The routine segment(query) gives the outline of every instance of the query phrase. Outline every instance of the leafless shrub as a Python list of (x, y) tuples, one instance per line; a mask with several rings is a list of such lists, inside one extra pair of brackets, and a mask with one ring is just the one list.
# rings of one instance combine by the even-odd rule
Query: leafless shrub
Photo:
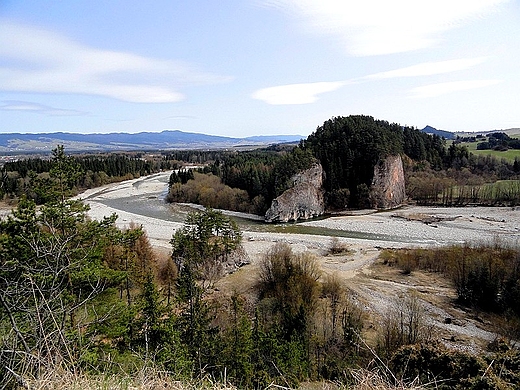
[(415, 380), (410, 383), (405, 383), (402, 381), (395, 383), (379, 370), (357, 369), (350, 372), (354, 380), (353, 390), (417, 390), (426, 388), (415, 382)]
[(249, 212), (251, 207), (249, 197), (246, 191), (230, 187), (222, 183), (219, 177), (212, 174), (205, 174), (194, 172), (194, 178), (185, 184), (177, 183), (171, 186), (167, 198), (168, 202), (187, 202), (200, 204), (204, 206), (214, 208)]
[(260, 264), (259, 292), (262, 298), (267, 298), (273, 302), (277, 311), (283, 314), (290, 323), (303, 310), (306, 316), (311, 316), (315, 309), (319, 299), (320, 287), (318, 281), (321, 274), (314, 255), (310, 253), (293, 253), (289, 244), (277, 243), (266, 254)]
[(349, 245), (344, 242), (340, 241), (338, 237), (332, 237), (330, 242), (329, 249), (329, 254), (333, 255), (350, 254), (352, 251), (349, 246)]
[(386, 357), (402, 346), (423, 342), (428, 342), (431, 338), (431, 328), (428, 324), (424, 307), (416, 291), (410, 290), (402, 297), (396, 298), (383, 317), (381, 324), (379, 346), (380, 353)]
[(337, 275), (330, 275), (326, 277), (326, 278), (322, 286), (322, 296), (328, 299), (331, 312), (331, 328), (333, 337), (335, 336), (337, 321), (339, 310), (339, 306), (343, 297), (344, 293), (341, 283)]

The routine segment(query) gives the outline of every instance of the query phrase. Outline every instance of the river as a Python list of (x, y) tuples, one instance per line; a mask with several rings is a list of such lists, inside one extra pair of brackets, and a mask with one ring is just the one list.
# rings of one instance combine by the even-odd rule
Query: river
[[(268, 234), (282, 237), (287, 236), (341, 237), (353, 242), (359, 242), (373, 246), (438, 245), (496, 239), (497, 236), (508, 241), (520, 242), (520, 210), (509, 208), (429, 208), (413, 206), (391, 211), (347, 216), (324, 218), (299, 223), (267, 224), (260, 217), (238, 213), (224, 212), (236, 221), (242, 231), (250, 237)], [(114, 212), (119, 215), (121, 224), (133, 221), (144, 226), (152, 238), (156, 236), (161, 239), (171, 238), (172, 231), (182, 225), (188, 213), (195, 210), (197, 206), (178, 204), (169, 204), (164, 201), (168, 187), (169, 171), (145, 177), (90, 190), (78, 196), (91, 206), (91, 214), (95, 219)], [(439, 217), (439, 222), (432, 224), (426, 224), (409, 216), (434, 215)]]
[[(105, 186), (82, 198), (89, 203), (99, 203), (104, 205), (117, 213), (122, 212), (164, 221), (183, 223), (188, 213), (202, 208), (196, 205), (178, 204), (169, 204), (164, 200), (168, 190), (169, 173), (160, 173), (115, 185)], [(341, 237), (359, 239), (398, 242), (420, 242), (422, 241), (395, 235), (329, 228), (322, 226), (310, 226), (304, 222), (294, 223), (283, 223), (271, 224), (265, 223), (260, 216), (243, 214), (224, 211), (223, 212), (236, 222), (242, 231), (268, 233), (293, 234), (302, 234), (332, 237)]]

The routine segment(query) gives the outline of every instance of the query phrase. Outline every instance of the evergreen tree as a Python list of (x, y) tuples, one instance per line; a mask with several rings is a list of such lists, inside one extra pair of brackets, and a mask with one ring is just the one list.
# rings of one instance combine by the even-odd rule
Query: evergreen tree
[(92, 222), (86, 217), (87, 206), (78, 201), (66, 200), (75, 181), (67, 177), (68, 173), (74, 174), (75, 167), (59, 148), (55, 155), (49, 191), (56, 197), (37, 211), (34, 202), (22, 198), (13, 214), (0, 222), (0, 318), (3, 326), (9, 324), (13, 331), (0, 334), (2, 367), (7, 367), (12, 379), (35, 374), (41, 369), (52, 369), (57, 363), (73, 369), (84, 351), (81, 347), (84, 341), (82, 328), (86, 326), (77, 316), (78, 311), (108, 287), (116, 283), (120, 275), (107, 267), (103, 260), (104, 250), (117, 235), (117, 230), (114, 226), (115, 216)]
[(227, 375), (231, 382), (242, 388), (249, 388), (252, 384), (254, 372), (253, 351), (254, 346), (253, 339), (253, 325), (246, 312), (244, 306), (244, 299), (237, 294), (233, 294), (230, 300), (231, 302), (230, 317), (228, 321), (230, 323), (228, 328), (224, 330), (223, 341), (224, 345), (221, 360), (227, 369)]
[(214, 353), (215, 341), (219, 330), (211, 325), (213, 316), (211, 307), (204, 298), (205, 292), (222, 273), (222, 262), (226, 260), (228, 255), (238, 249), (241, 241), (241, 234), (236, 224), (220, 212), (209, 209), (200, 212), (190, 213), (187, 218), (183, 227), (175, 232), (171, 240), (172, 248), (172, 258), (177, 265), (179, 274), (176, 285), (176, 294), (180, 312), (178, 323), (181, 330), (181, 335), (193, 364), (194, 373), (201, 376), (205, 366), (214, 362), (216, 358)]
[(349, 207), (359, 207), (359, 201), (363, 199), (358, 190), (363, 184), (369, 187), (372, 181), (374, 167), (380, 159), (391, 154), (399, 154), (403, 152), (403, 131), (401, 126), (383, 121), (375, 120), (371, 117), (365, 116), (350, 116), (348, 117), (335, 117), (327, 121), (321, 126), (302, 143), (300, 147), (310, 151), (321, 163), (326, 174), (324, 186), (328, 192), (336, 191), (342, 189), (348, 189), (350, 195), (349, 200)]
[(210, 285), (222, 274), (223, 262), (227, 260), (229, 255), (239, 249), (242, 237), (239, 229), (235, 222), (225, 216), (220, 212), (208, 208), (201, 212), (190, 213), (187, 217), (184, 226), (175, 232), (171, 241), (172, 247), (172, 257), (178, 268), (181, 276), (184, 269), (188, 267), (196, 279), (201, 280)]

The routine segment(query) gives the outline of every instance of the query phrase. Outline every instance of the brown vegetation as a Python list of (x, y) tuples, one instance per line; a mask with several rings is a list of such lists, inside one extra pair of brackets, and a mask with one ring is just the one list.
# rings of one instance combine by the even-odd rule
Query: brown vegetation
[(340, 241), (338, 237), (332, 237), (330, 241), (329, 252), (332, 255), (341, 255), (348, 254), (352, 252), (349, 246), (349, 245), (344, 242)]
[[(507, 205), (513, 206), (520, 203), (520, 185), (518, 180), (507, 180), (499, 181), (500, 177), (473, 173), (466, 166), (459, 169), (435, 170), (427, 168), (415, 170), (410, 167), (407, 173), (407, 193), (410, 198), (415, 200), (418, 204), (425, 205), (459, 206), (472, 205), (484, 205), (488, 206)], [(503, 177), (506, 179), (517, 179), (512, 173)]]
[(194, 179), (188, 180), (185, 184), (179, 183), (174, 183), (170, 188), (167, 199), (169, 202), (190, 203), (194, 203), (213, 208), (249, 212), (254, 211), (246, 191), (230, 187), (222, 183), (220, 178), (210, 173), (206, 174), (194, 172)]
[(433, 249), (409, 249), (386, 251), (382, 256), (384, 262), (389, 265), (399, 267), (406, 275), (418, 270), (424, 270), (445, 275), (451, 280), (456, 291), (458, 302), (476, 310), (493, 313), (501, 318), (497, 323), (496, 332), (509, 339), (517, 339), (520, 335), (520, 330), (518, 326), (520, 315), (520, 308), (518, 304), (520, 297), (520, 253), (518, 249), (504, 246), (497, 241), (492, 245), (483, 245), (473, 246), (467, 245), (446, 247)]

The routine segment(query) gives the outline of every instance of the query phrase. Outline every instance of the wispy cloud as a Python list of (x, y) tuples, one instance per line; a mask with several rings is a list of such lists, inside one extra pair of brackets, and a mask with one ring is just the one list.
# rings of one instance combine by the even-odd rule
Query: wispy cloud
[[(478, 58), (458, 59), (442, 61), (421, 63), (411, 66), (373, 74), (349, 80), (329, 82), (319, 82), (283, 85), (261, 89), (253, 93), (252, 97), (273, 105), (292, 104), (306, 104), (315, 102), (320, 94), (336, 90), (348, 84), (363, 83), (385, 79), (409, 77), (422, 77), (455, 72), (468, 69), (483, 62), (487, 59), (485, 57)], [(421, 88), (425, 88), (424, 93), (424, 98), (429, 93), (433, 93), (434, 85), (431, 86), (421, 87), (414, 90), (414, 95), (422, 95)], [(446, 89), (450, 84), (454, 89), (459, 84), (455, 83), (446, 83)], [(468, 88), (463, 88), (465, 82), (461, 82), (459, 89), (455, 89), (450, 92)], [(481, 83), (484, 85), (490, 81), (484, 79)], [(478, 81), (472, 81), (473, 85), (478, 85)], [(444, 84), (436, 84), (435, 85), (441, 86)]]
[(173, 119), (188, 120), (197, 119), (197, 117), (188, 115), (172, 115), (174, 116), (169, 116), (162, 119), (166, 120)]
[(447, 94), (455, 92), (474, 89), (486, 87), (491, 86), (497, 84), (501, 82), (501, 80), (468, 80), (464, 81), (459, 81), (440, 83), (427, 85), (415, 88), (411, 91), (415, 98), (427, 98), (436, 97)]
[(276, 105), (292, 105), (313, 103), (318, 99), (318, 95), (327, 92), (334, 91), (346, 84), (340, 81), (338, 82), (321, 82), (307, 83), (283, 85), (261, 89), (253, 93), (252, 97), (256, 99), (261, 100), (269, 104)]
[(43, 114), (51, 116), (82, 116), (90, 114), (83, 111), (68, 109), (56, 108), (31, 102), (21, 101), (3, 101), (4, 105), (0, 105), (0, 110), (7, 111), (18, 111)]
[(210, 84), (229, 81), (229, 77), (218, 76), (199, 71), (193, 66), (177, 61), (148, 58), (131, 53), (97, 49), (80, 44), (58, 34), (28, 26), (21, 25), (0, 19), (0, 90), (7, 91), (48, 93), (87, 94), (104, 96), (131, 102), (153, 103), (166, 102), (177, 102), (185, 98), (180, 90), (183, 86), (196, 84)]
[(441, 38), (443, 32), (464, 24), (475, 18), (484, 16), (493, 11), (501, 4), (512, 0), (429, 0), (425, 1), (407, 0), (300, 0), (263, 0), (264, 5), (287, 12), (298, 18), (304, 27), (313, 31), (338, 37), (349, 53), (356, 56), (378, 55), (411, 51), (432, 46)]
[(381, 72), (363, 77), (362, 79), (384, 79), (406, 77), (410, 77), (427, 76), (448, 73), (467, 69), (477, 65), (485, 61), (487, 59), (483, 57), (479, 58), (457, 59), (443, 61), (422, 63), (411, 66), (389, 71)]

